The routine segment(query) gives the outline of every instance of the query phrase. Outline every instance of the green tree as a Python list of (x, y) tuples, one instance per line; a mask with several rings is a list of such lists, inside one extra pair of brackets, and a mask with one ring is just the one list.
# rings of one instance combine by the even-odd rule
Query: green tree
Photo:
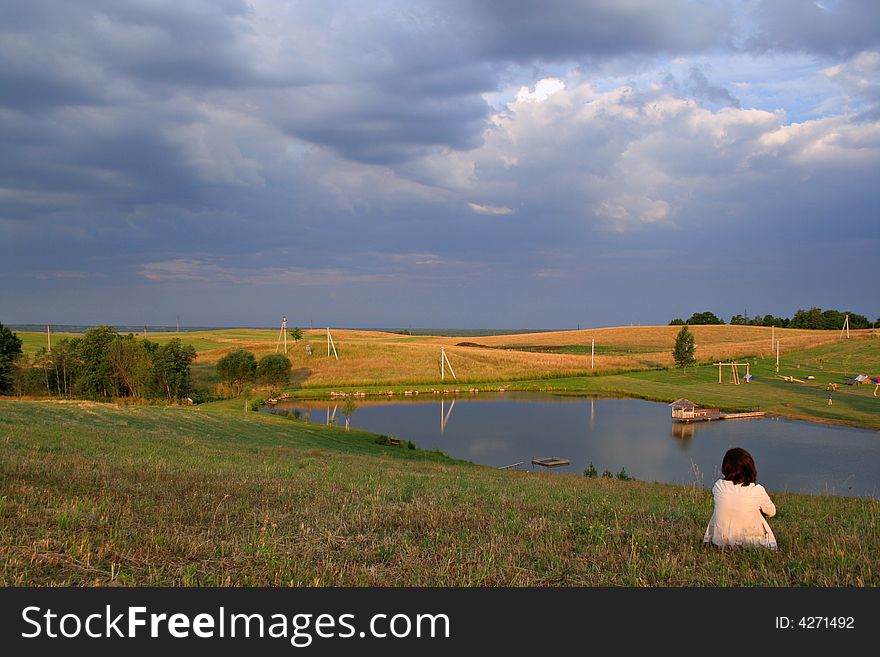
[(197, 355), (195, 348), (191, 345), (184, 345), (179, 338), (174, 338), (164, 345), (157, 348), (153, 360), (153, 369), (156, 385), (159, 391), (167, 400), (172, 401), (188, 396), (190, 392), (190, 365)]
[(758, 325), (769, 327), (773, 326), (778, 327), (785, 328), (789, 326), (791, 320), (786, 318), (780, 317), (774, 317), (771, 313), (762, 318), (762, 321)]
[(695, 313), (687, 320), (686, 324), (693, 325), (715, 325), (724, 324), (724, 321), (718, 317), (713, 313), (709, 311), (703, 311), (705, 312)]
[(300, 327), (296, 327), (289, 331), (290, 336), (294, 341), (296, 343), (303, 338), (303, 331)]
[(730, 321), (730, 325), (747, 325), (750, 323), (747, 317), (738, 314), (731, 317)]
[(86, 396), (102, 396), (106, 397), (116, 393), (109, 357), (110, 346), (119, 336), (111, 326), (99, 326), (87, 331), (77, 343), (78, 368), (77, 383), (77, 391)]
[(695, 344), (693, 334), (688, 330), (688, 326), (684, 325), (677, 335), (674, 348), (672, 352), (676, 366), (684, 368), (691, 364), (695, 361)]
[(292, 366), (288, 357), (282, 354), (269, 354), (260, 359), (256, 369), (256, 376), (259, 381), (268, 385), (272, 391), (279, 387), (283, 387), (289, 383)]
[(107, 355), (116, 394), (122, 396), (132, 396), (138, 398), (145, 398), (149, 396), (151, 391), (153, 358), (153, 350), (147, 347), (147, 340), (139, 340), (131, 334), (125, 336), (119, 336), (109, 345)]
[(798, 309), (790, 322), (790, 328), (821, 330), (826, 328), (825, 323), (825, 319), (820, 308), (815, 307), (808, 310)]
[(679, 318), (675, 318), (670, 321), (668, 325), (672, 326), (675, 325), (684, 325), (685, 323), (684, 319)]
[(22, 355), (22, 341), (11, 330), (0, 323), (0, 393), (4, 393), (10, 390), (12, 385), (11, 377), (14, 361)]
[(246, 382), (253, 380), (256, 372), (257, 362), (253, 353), (242, 349), (238, 349), (227, 354), (218, 360), (216, 367), (218, 374), (223, 381), (231, 386), (235, 395), (240, 396)]
[(37, 361), (40, 367), (45, 369), (44, 373), (47, 389), (50, 394), (56, 393), (65, 397), (73, 395), (76, 388), (78, 378), (82, 364), (79, 354), (79, 349), (82, 338), (62, 338), (49, 352), (44, 347), (37, 353)]

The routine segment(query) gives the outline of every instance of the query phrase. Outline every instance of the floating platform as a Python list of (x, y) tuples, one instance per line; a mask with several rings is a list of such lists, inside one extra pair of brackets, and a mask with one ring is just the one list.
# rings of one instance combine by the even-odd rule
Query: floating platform
[(570, 460), (557, 457), (547, 457), (541, 458), (532, 459), (531, 463), (534, 465), (538, 465), (549, 468), (554, 467), (562, 466), (570, 464)]

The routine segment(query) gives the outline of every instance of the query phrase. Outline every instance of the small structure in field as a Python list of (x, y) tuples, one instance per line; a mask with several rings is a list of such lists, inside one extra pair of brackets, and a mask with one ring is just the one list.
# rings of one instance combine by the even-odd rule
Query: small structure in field
[(744, 366), (746, 367), (746, 373), (743, 378), (747, 384), (753, 378), (750, 372), (750, 363), (724, 362), (719, 362), (714, 364), (719, 367), (719, 384), (723, 383), (723, 367), (728, 366), (730, 367), (730, 382), (739, 385), (741, 381), (738, 368)]
[(720, 410), (716, 408), (706, 409), (700, 408), (693, 402), (687, 399), (682, 398), (670, 404), (672, 419), (681, 422), (706, 421), (720, 418)]

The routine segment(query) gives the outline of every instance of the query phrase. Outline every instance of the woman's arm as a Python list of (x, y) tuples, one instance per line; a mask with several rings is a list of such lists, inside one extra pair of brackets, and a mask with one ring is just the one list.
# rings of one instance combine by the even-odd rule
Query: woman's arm
[(776, 513), (776, 508), (763, 486), (759, 485), (757, 486), (760, 495), (759, 502), (761, 512), (768, 517), (773, 517)]

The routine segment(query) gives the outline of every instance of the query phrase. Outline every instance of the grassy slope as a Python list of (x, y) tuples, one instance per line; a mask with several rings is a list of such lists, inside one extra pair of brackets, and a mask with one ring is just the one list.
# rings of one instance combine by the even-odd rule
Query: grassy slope
[(875, 585), (879, 584), (878, 500), (773, 494), (780, 515), (771, 521), (780, 543), (779, 552), (705, 550), (699, 542), (711, 511), (711, 495), (705, 489), (498, 470), (451, 461), (433, 454), (374, 445), (370, 435), (232, 411), (224, 404), (192, 408), (120, 407), (92, 404), (0, 401), (0, 585), (211, 585), (809, 585)]

